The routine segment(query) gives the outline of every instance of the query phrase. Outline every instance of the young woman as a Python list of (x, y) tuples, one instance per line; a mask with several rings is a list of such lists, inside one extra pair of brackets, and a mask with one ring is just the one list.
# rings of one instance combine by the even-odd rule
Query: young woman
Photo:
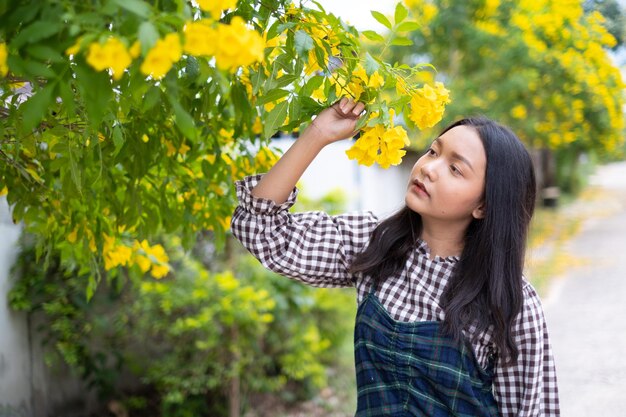
[(249, 177), (237, 184), (239, 203), (232, 220), (233, 233), (267, 268), (310, 285), (328, 287), (356, 286), (359, 305), (355, 325), (355, 353), (358, 395), (356, 416), (559, 416), (556, 375), (543, 312), (537, 293), (522, 275), (527, 228), (535, 207), (535, 181), (531, 159), (519, 139), (508, 129), (484, 118), (460, 120), (444, 130), (413, 168), (408, 183), (404, 209), (382, 222), (371, 213), (330, 216), (322, 212), (289, 214), (288, 209), (296, 199), (295, 184), (321, 149), (327, 144), (351, 136), (365, 106), (345, 98), (321, 113), (272, 169), (263, 176)]

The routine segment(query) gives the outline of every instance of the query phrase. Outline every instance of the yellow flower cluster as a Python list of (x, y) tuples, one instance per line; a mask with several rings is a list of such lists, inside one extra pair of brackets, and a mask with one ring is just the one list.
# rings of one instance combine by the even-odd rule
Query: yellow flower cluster
[(228, 9), (232, 9), (237, 5), (237, 0), (196, 0), (196, 1), (201, 9), (210, 13), (214, 19), (219, 19), (224, 11)]
[(132, 58), (127, 48), (121, 40), (113, 36), (108, 38), (104, 44), (96, 42), (90, 44), (87, 55), (87, 63), (93, 67), (97, 71), (101, 71), (106, 69), (110, 69), (114, 79), (119, 80), (132, 61)]
[(104, 234), (103, 254), (105, 270), (110, 270), (119, 266), (129, 266), (137, 265), (143, 273), (150, 271), (151, 275), (156, 278), (162, 278), (169, 272), (170, 268), (168, 264), (169, 259), (163, 247), (159, 244), (152, 246), (145, 240), (141, 242), (135, 241), (132, 247), (117, 242), (116, 238)]
[(8, 56), (7, 48), (6, 43), (2, 42), (1, 44), (0, 42), (0, 76), (6, 76), (8, 72), (7, 60)]
[[(624, 142), (621, 133), (625, 123), (622, 108), (624, 100), (618, 92), (625, 87), (618, 68), (613, 65), (604, 48), (614, 46), (615, 40), (603, 25), (604, 18), (597, 12), (585, 13), (580, 3), (573, 0), (521, 0), (510, 20), (521, 32), (530, 57), (565, 71), (570, 77), (563, 77), (561, 72), (556, 73), (545, 72), (538, 82), (529, 83), (528, 88), (533, 97), (533, 113), (541, 116), (534, 124), (534, 128), (547, 145), (554, 149), (566, 146), (575, 141), (588, 142), (592, 136), (610, 152)], [(554, 86), (554, 91), (546, 98), (544, 85)], [(594, 116), (600, 107), (604, 116), (600, 118)], [(582, 92), (587, 96), (584, 102), (578, 98)], [(572, 81), (562, 82), (571, 77)]]
[(421, 88), (414, 91), (409, 104), (411, 109), (409, 117), (420, 129), (432, 127), (442, 119), (446, 104), (450, 103), (449, 92), (441, 82), (435, 82), (434, 88), (427, 84)]
[(235, 16), (228, 25), (219, 23), (216, 28), (212, 28), (212, 22), (207, 19), (188, 23), (184, 27), (185, 41), (183, 47), (184, 51), (195, 56), (215, 56), (217, 65), (222, 70), (233, 70), (241, 66), (247, 66), (263, 60), (265, 44), (262, 36), (256, 31), (249, 28), (241, 17)]
[(360, 165), (370, 166), (375, 162), (385, 169), (392, 165), (399, 165), (403, 156), (407, 153), (402, 148), (410, 144), (406, 131), (400, 125), (386, 130), (382, 123), (373, 127), (369, 128), (363, 130), (360, 137), (346, 153), (349, 159), (356, 160)]
[(148, 52), (140, 68), (141, 72), (146, 75), (150, 75), (155, 79), (160, 79), (171, 69), (172, 65), (180, 59), (182, 55), (182, 49), (179, 37), (179, 35), (175, 33), (170, 33), (163, 38), (158, 40), (155, 44)]
[(252, 161), (247, 156), (241, 156), (234, 161), (226, 152), (222, 153), (222, 158), (225, 163), (230, 166), (233, 179), (238, 180), (243, 178), (256, 172), (268, 170), (270, 168), (278, 161), (279, 157), (272, 149), (264, 146), (260, 148)]

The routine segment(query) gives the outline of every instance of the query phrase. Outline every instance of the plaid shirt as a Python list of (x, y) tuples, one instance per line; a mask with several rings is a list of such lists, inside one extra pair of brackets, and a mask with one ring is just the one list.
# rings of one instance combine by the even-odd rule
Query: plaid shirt
[[(332, 216), (322, 212), (289, 213), (288, 209), (294, 204), (297, 194), (295, 188), (285, 203), (278, 205), (272, 201), (253, 197), (249, 192), (257, 183), (261, 176), (253, 176), (237, 182), (237, 194), (240, 204), (236, 209), (232, 219), (232, 231), (247, 249), (268, 269), (312, 286), (325, 287), (356, 287), (358, 303), (365, 298), (370, 288), (371, 279), (361, 274), (350, 274), (349, 267), (354, 256), (364, 249), (379, 220), (371, 213), (355, 213)], [(506, 367), (496, 363), (494, 378), (494, 395), (503, 417), (560, 416), (555, 367), (540, 299), (531, 284), (524, 280), (524, 302), (523, 309), (512, 331), (520, 353), (517, 363)], [(378, 295), (381, 303), (393, 318), (399, 321), (444, 321), (444, 312), (438, 303), (458, 257), (429, 257), (429, 249), (424, 241), (420, 241), (415, 251), (408, 257), (405, 267), (398, 276), (390, 277), (379, 286)], [(487, 366), (489, 355), (495, 352), (491, 332), (484, 332), (472, 344), (475, 356), (483, 368)]]

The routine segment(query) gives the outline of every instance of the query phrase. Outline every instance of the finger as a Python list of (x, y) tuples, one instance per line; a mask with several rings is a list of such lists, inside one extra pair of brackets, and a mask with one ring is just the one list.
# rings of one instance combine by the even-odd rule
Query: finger
[(353, 110), (352, 109), (352, 114), (356, 117), (362, 116), (361, 115), (365, 109), (365, 104), (361, 102), (358, 102), (355, 106)]
[(345, 114), (344, 108), (348, 105), (348, 98), (344, 97), (342, 97), (339, 102), (338, 110), (341, 114)]
[(346, 103), (343, 107), (342, 109), (344, 113), (344, 115), (348, 116), (352, 116), (352, 113), (357, 103), (351, 98), (348, 98), (347, 102)]

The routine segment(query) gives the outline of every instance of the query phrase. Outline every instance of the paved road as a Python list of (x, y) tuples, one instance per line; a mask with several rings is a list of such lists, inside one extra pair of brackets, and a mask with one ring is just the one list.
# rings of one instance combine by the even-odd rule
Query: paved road
[(583, 258), (582, 266), (574, 266), (562, 277), (557, 278), (545, 301), (545, 311), (550, 331), (555, 356), (561, 399), (562, 417), (626, 417), (626, 162), (603, 167), (594, 177), (593, 182), (612, 193), (613, 213), (603, 218), (590, 219), (586, 222), (581, 233), (565, 246), (572, 256)]

